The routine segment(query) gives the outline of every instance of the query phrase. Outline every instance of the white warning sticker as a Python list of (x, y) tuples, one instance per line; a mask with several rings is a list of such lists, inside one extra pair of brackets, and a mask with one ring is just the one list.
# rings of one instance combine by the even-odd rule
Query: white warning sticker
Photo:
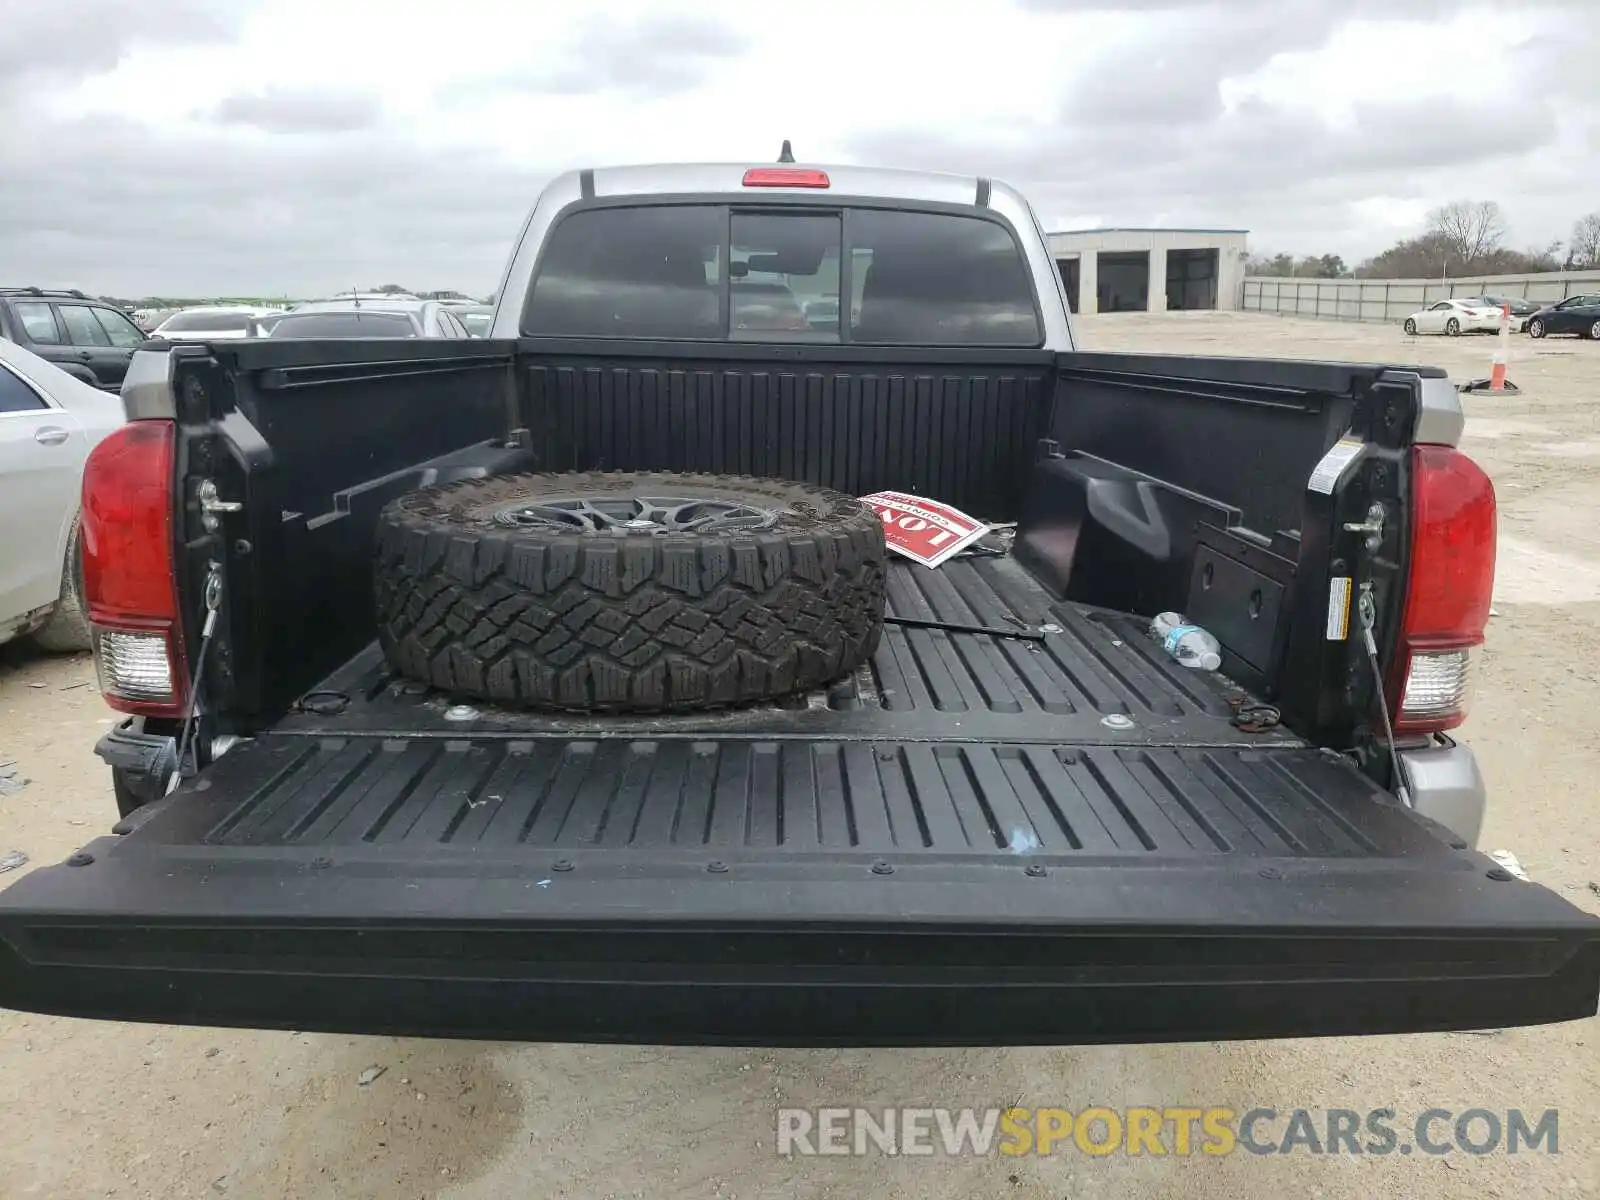
[(1346, 438), (1339, 440), (1321, 459), (1312, 473), (1308, 483), (1308, 490), (1331, 496), (1339, 479), (1352, 461), (1361, 453), (1364, 443), (1358, 439)]
[(1326, 639), (1332, 641), (1345, 641), (1348, 635), (1351, 592), (1351, 577), (1335, 576), (1330, 579), (1329, 588), (1329, 599), (1326, 624)]

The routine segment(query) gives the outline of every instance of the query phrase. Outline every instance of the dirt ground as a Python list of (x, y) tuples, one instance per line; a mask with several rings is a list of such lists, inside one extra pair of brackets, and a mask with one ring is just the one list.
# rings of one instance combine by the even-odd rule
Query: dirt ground
[[(79, 1022), (0, 1012), (0, 1196), (547, 1197), (1068, 1197), (1115, 1194), (1195, 1197), (1600, 1196), (1600, 1028), (1595, 1021), (1483, 1034), (1158, 1047), (934, 1051), (751, 1051), (447, 1043)], [(1482, 846), (1513, 849), (1533, 878), (1600, 912), (1600, 738), (1600, 343), (1517, 338), (1510, 373), (1522, 396), (1470, 399), (1466, 446), (1491, 471), (1500, 493), (1502, 550), (1494, 616), (1467, 739), (1476, 747), (1494, 795)], [(1405, 1117), (1429, 1108), (1561, 1109), (1559, 1155), (1404, 1157), (1089, 1158), (1069, 1150), (1044, 1159), (782, 1158), (773, 1151), (778, 1105), (1067, 1106), (1395, 1107)], [(107, 774), (89, 750), (110, 719), (94, 690), (88, 658), (33, 658), (14, 647), (0, 651), (0, 760), (31, 781), (21, 793), (0, 796), (0, 853), (20, 849), (36, 864), (59, 860), (115, 819)], [(1089, 347), (1438, 364), (1460, 379), (1488, 374), (1491, 339), (1407, 339), (1393, 326), (1356, 326), (1237, 314), (1091, 317), (1080, 328)]]

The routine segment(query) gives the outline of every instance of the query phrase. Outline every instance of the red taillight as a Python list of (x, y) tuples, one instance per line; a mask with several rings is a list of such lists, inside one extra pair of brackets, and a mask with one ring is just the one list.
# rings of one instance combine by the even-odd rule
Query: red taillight
[(1425, 445), (1414, 447), (1412, 466), (1413, 516), (1409, 578), (1396, 671), (1395, 728), (1405, 732), (1436, 732), (1458, 726), (1466, 717), (1471, 650), (1482, 644), (1492, 598), (1496, 545), (1496, 502), (1492, 482), (1475, 462), (1450, 446)]
[(157, 717), (180, 715), (185, 701), (184, 671), (173, 555), (173, 513), (174, 425), (166, 421), (138, 421), (122, 426), (99, 443), (88, 457), (83, 473), (81, 523), (83, 605), (95, 635), (95, 652), (104, 698), (114, 709)]
[(826, 172), (818, 169), (773, 167), (769, 168), (753, 168), (746, 171), (743, 177), (743, 185), (747, 187), (784, 187), (826, 189), (831, 186), (829, 177)]

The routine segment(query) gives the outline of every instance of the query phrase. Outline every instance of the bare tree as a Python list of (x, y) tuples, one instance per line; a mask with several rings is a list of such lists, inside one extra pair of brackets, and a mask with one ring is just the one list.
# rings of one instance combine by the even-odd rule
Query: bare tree
[(1581, 217), (1575, 222), (1571, 236), (1569, 262), (1574, 266), (1580, 268), (1600, 267), (1600, 210)]
[(1435, 209), (1428, 216), (1429, 232), (1436, 235), (1449, 253), (1451, 267), (1456, 270), (1473, 270), (1478, 262), (1501, 248), (1507, 233), (1507, 225), (1501, 207), (1494, 201), (1457, 200)]

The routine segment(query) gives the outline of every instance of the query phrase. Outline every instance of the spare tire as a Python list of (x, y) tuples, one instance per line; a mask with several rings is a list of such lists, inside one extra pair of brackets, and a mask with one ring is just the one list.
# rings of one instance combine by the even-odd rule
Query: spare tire
[(497, 476), (451, 483), (407, 494), (386, 506), (379, 518), (375, 589), (380, 645), (399, 673), (451, 693), (516, 706), (582, 711), (678, 711), (756, 702), (812, 689), (849, 673), (872, 656), (881, 635), (885, 597), (885, 539), (878, 515), (857, 499), (825, 488), (785, 481), (721, 475), (655, 473), (566, 473)]

